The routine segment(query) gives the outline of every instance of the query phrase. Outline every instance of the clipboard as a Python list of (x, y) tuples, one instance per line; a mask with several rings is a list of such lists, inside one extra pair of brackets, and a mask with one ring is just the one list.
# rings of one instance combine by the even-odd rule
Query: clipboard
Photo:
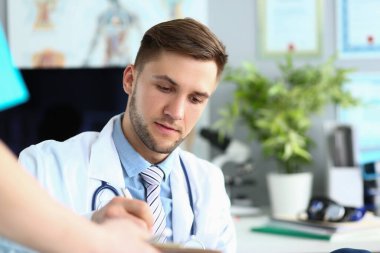
[(165, 244), (153, 244), (153, 246), (161, 252), (164, 253), (221, 253), (221, 251), (208, 249), (190, 248), (185, 248), (177, 244), (167, 243)]

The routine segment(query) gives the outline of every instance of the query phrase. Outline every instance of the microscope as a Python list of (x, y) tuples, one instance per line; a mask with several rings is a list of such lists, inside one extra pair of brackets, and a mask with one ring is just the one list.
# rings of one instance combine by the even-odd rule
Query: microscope
[(226, 190), (231, 200), (232, 204), (250, 205), (252, 203), (241, 203), (244, 202), (251, 202), (246, 196), (237, 193), (239, 188), (255, 184), (254, 180), (248, 177), (254, 170), (253, 162), (251, 158), (251, 150), (247, 145), (237, 140), (234, 140), (227, 136), (221, 137), (218, 131), (206, 128), (201, 128), (200, 134), (204, 139), (208, 140), (211, 145), (221, 151), (223, 153), (216, 156), (211, 162), (222, 169), (225, 179)]

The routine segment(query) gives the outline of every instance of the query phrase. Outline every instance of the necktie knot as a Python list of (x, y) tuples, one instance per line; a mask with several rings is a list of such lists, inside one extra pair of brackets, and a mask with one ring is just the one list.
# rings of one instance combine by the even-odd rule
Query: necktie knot
[(164, 175), (163, 171), (159, 168), (155, 166), (152, 166), (146, 169), (142, 172), (140, 174), (143, 180), (143, 182), (146, 188), (147, 187), (152, 185), (155, 186), (160, 185), (163, 179)]

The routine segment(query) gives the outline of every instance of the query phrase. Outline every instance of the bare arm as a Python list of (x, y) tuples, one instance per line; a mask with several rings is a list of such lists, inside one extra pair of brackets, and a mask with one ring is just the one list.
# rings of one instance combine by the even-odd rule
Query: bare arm
[(144, 241), (151, 235), (146, 229), (127, 219), (110, 219), (99, 225), (93, 223), (81, 217), (74, 214), (57, 203), (40, 187), (36, 181), (21, 168), (16, 159), (0, 140), (0, 202), (4, 208), (0, 208), (0, 234), (10, 239), (42, 252), (153, 252), (157, 252)]

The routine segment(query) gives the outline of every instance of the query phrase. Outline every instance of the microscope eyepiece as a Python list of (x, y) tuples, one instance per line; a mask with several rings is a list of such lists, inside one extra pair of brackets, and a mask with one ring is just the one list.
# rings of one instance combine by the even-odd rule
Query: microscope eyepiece
[(221, 149), (219, 150), (225, 151), (229, 145), (231, 141), (232, 140), (228, 137), (222, 137), (220, 136), (218, 131), (206, 128), (202, 128), (200, 132), (200, 134), (201, 136), (209, 141), (211, 145), (215, 147)]

